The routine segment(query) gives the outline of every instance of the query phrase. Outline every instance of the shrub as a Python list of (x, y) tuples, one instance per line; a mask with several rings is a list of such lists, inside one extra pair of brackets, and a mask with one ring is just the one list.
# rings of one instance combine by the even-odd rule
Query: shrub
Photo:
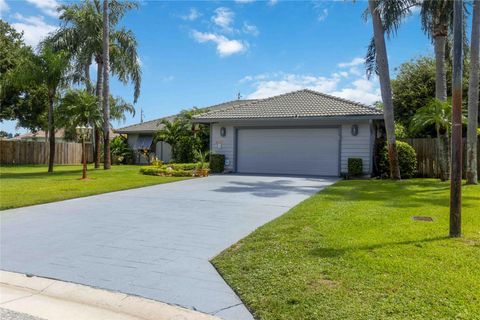
[(223, 173), (224, 169), (225, 159), (225, 155), (221, 154), (211, 154), (210, 157), (210, 169), (212, 173)]
[(348, 158), (348, 175), (353, 177), (362, 175), (363, 171), (363, 162), (361, 158)]
[(146, 167), (142, 167), (140, 170), (141, 173), (145, 175), (165, 176), (184, 177), (190, 177), (194, 175), (194, 171), (192, 170), (186, 170), (178, 169), (176, 170), (170, 167), (161, 167), (150, 166)]
[(127, 164), (133, 162), (133, 151), (128, 147), (127, 139), (121, 136), (117, 136), (110, 142), (110, 146), (112, 163), (117, 164)]
[[(411, 178), (415, 176), (417, 171), (417, 160), (416, 153), (413, 147), (408, 144), (408, 143), (400, 141), (396, 141), (398, 156), (401, 178)], [(379, 174), (382, 176), (390, 176), (390, 171), (388, 157), (388, 152), (386, 144), (384, 144), (380, 151), (379, 158)]]

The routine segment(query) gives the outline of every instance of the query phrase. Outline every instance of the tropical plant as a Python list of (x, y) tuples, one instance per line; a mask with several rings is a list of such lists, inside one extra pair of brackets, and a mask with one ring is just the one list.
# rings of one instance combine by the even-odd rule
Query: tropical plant
[(133, 152), (130, 148), (125, 137), (121, 136), (118, 136), (111, 140), (111, 152), (112, 162), (118, 164), (126, 164), (130, 163), (133, 159)]
[(85, 145), (85, 141), (88, 137), (89, 133), (89, 129), (93, 126), (100, 126), (102, 123), (102, 117), (99, 109), (98, 108), (98, 102), (96, 96), (95, 96), (86, 90), (69, 90), (64, 96), (57, 110), (58, 120), (59, 124), (67, 131), (74, 132), (78, 134), (77, 129), (81, 127), (83, 131), (77, 139), (80, 138), (82, 143), (82, 154), (83, 172), (82, 179), (86, 179), (86, 158), (87, 158)]
[(185, 136), (188, 130), (188, 124), (183, 121), (176, 119), (172, 121), (166, 119), (162, 119), (161, 123), (164, 127), (158, 131), (155, 137), (155, 141), (162, 141), (168, 143), (171, 147), (171, 152), (173, 160), (177, 162), (177, 147), (181, 138)]
[(468, 93), (468, 115), (467, 138), (467, 150), (466, 155), (467, 165), (466, 172), (467, 184), (478, 184), (477, 161), (477, 145), (478, 141), (477, 134), (478, 127), (479, 85), (479, 62), (480, 40), (480, 0), (474, 0), (473, 4), (472, 30), (471, 33), (470, 66), (470, 77)]
[(61, 101), (57, 111), (59, 125), (65, 128), (75, 128), (81, 126), (101, 126), (103, 121), (100, 110), (98, 108), (98, 101), (97, 97), (93, 95), (86, 90), (68, 90), (65, 94)]
[(449, 179), (449, 172), (448, 159), (449, 155), (448, 148), (448, 141), (449, 131), (451, 127), (451, 111), (452, 107), (449, 103), (441, 101), (437, 99), (433, 99), (425, 106), (417, 110), (411, 121), (411, 126), (412, 130), (417, 131), (422, 130), (424, 127), (433, 125), (436, 131), (437, 149), (438, 147), (440, 158), (440, 179), (444, 181)]
[(385, 41), (385, 32), (389, 36), (397, 31), (402, 19), (409, 14), (409, 9), (415, 1), (404, 0), (400, 1), (384, 0), (368, 0), (369, 9), (368, 12), (372, 18), (373, 30), (373, 38), (370, 44), (366, 59), (367, 71), (367, 76), (371, 76), (374, 72), (379, 76), (382, 100), (384, 107), (384, 118), (387, 140), (387, 145), (390, 164), (391, 176), (392, 179), (400, 179), (400, 170), (398, 160), (398, 154), (396, 148), (396, 143), (392, 94), (389, 69), (387, 51)]
[(435, 87), (435, 97), (441, 101), (446, 101), (447, 97), (447, 84), (446, 59), (446, 50), (449, 28), (451, 28), (453, 20), (453, 0), (422, 0), (424, 1), (419, 1), (421, 22), (423, 31), (433, 40), (436, 66)]
[[(81, 3), (75, 2), (60, 6), (61, 13), (60, 18), (62, 23), (61, 28), (46, 41), (52, 42), (55, 48), (67, 50), (72, 53), (76, 81), (85, 83), (86, 89), (93, 92), (90, 76), (90, 66), (93, 59), (97, 65), (97, 73), (95, 91), (98, 98), (103, 97), (104, 66), (103, 55), (103, 13), (101, 0), (85, 0)], [(140, 65), (136, 47), (137, 42), (133, 33), (129, 30), (115, 27), (127, 11), (138, 6), (136, 2), (112, 0), (108, 4), (109, 9), (108, 14), (109, 25), (110, 67), (112, 74), (125, 84), (132, 82), (134, 86), (134, 103), (136, 102), (140, 93), (141, 75)], [(101, 152), (100, 147), (101, 132), (99, 127), (95, 129), (95, 167), (99, 167), (100, 156)], [(99, 108), (102, 109), (102, 99), (99, 99)]]
[(119, 97), (114, 97), (110, 95), (110, 121), (115, 121), (119, 122), (121, 121), (125, 122), (126, 120), (126, 115), (127, 113), (133, 116), (135, 116), (135, 109), (133, 105), (125, 101), (123, 98)]

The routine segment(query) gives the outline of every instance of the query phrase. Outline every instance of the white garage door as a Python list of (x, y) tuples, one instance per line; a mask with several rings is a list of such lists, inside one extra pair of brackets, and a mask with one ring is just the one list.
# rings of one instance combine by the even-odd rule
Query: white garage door
[(292, 174), (305, 175), (339, 176), (339, 130), (335, 128), (293, 128), (271, 129), (239, 129), (237, 139), (237, 172), (242, 173)]

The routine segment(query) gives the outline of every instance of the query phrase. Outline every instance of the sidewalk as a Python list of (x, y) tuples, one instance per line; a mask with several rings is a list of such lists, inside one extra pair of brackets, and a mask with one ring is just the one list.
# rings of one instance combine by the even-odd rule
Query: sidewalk
[(18, 319), (29, 319), (26, 315), (48, 320), (108, 320), (194, 320), (219, 320), (220, 318), (160, 302), (120, 293), (97, 289), (77, 284), (39, 277), (28, 277), (22, 274), (0, 271), (0, 308), (12, 311), (11, 315), (18, 315)]

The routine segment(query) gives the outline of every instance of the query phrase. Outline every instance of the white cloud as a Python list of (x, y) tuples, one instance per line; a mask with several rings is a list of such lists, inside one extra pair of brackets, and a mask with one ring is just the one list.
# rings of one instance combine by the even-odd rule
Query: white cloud
[(234, 13), (229, 9), (224, 7), (220, 7), (215, 10), (215, 14), (211, 19), (213, 23), (223, 29), (223, 31), (230, 32), (234, 31), (231, 25), (232, 25), (234, 20)]
[(375, 85), (374, 80), (358, 79), (353, 81), (350, 87), (342, 88), (336, 91), (330, 92), (330, 94), (346, 99), (360, 102), (368, 104), (372, 104), (377, 101), (381, 100), (380, 89)]
[(6, 0), (0, 0), (0, 17), (2, 17), (3, 13), (8, 12), (10, 9), (9, 5), (6, 2)]
[(28, 2), (34, 5), (38, 8), (44, 13), (48, 15), (53, 17), (57, 17), (59, 16), (59, 12), (57, 10), (58, 6), (59, 8), (59, 3), (55, 0), (25, 0)]
[(243, 32), (246, 33), (251, 34), (255, 36), (257, 36), (259, 35), (259, 31), (258, 29), (255, 25), (251, 24), (247, 23), (249, 22), (244, 22), (243, 27)]
[(346, 62), (338, 63), (337, 66), (341, 68), (357, 66), (363, 64), (365, 61), (365, 59), (360, 57), (355, 57), (355, 58), (348, 62)]
[(254, 83), (255, 91), (248, 96), (249, 99), (264, 98), (284, 93), (307, 88), (321, 92), (330, 92), (336, 89), (340, 79), (334, 76), (329, 77), (305, 75), (292, 74), (276, 73), (266, 79), (263, 74), (261, 79), (254, 77), (252, 77)]
[(239, 81), (240, 84), (248, 85), (253, 88), (253, 92), (248, 95), (247, 98), (264, 98), (276, 95), (306, 88), (350, 100), (360, 102), (366, 104), (371, 104), (381, 99), (380, 91), (377, 77), (368, 80), (363, 76), (359, 76), (339, 69), (328, 76), (317, 75), (294, 74), (281, 72), (260, 74), (246, 76)]
[(248, 43), (238, 40), (231, 40), (224, 36), (213, 33), (205, 33), (193, 30), (191, 34), (194, 39), (199, 43), (212, 42), (216, 44), (217, 53), (222, 57), (228, 56), (246, 51), (248, 47)]
[(181, 19), (189, 21), (193, 21), (197, 19), (201, 15), (195, 8), (191, 8), (188, 14), (184, 15), (180, 17)]
[(164, 82), (164, 83), (173, 81), (175, 78), (174, 76), (170, 75), (171, 76), (166, 76), (162, 78), (162, 82)]
[(57, 26), (47, 24), (42, 16), (32, 16), (26, 17), (18, 13), (13, 16), (17, 21), (10, 24), (19, 32), (24, 32), (24, 37), (25, 43), (34, 47), (41, 41), (50, 33), (56, 30)]
[(268, 3), (268, 5), (273, 6), (275, 6), (278, 2), (278, 0), (269, 0)]
[(328, 14), (328, 9), (324, 8), (318, 16), (318, 21), (322, 22), (323, 21), (327, 18)]

